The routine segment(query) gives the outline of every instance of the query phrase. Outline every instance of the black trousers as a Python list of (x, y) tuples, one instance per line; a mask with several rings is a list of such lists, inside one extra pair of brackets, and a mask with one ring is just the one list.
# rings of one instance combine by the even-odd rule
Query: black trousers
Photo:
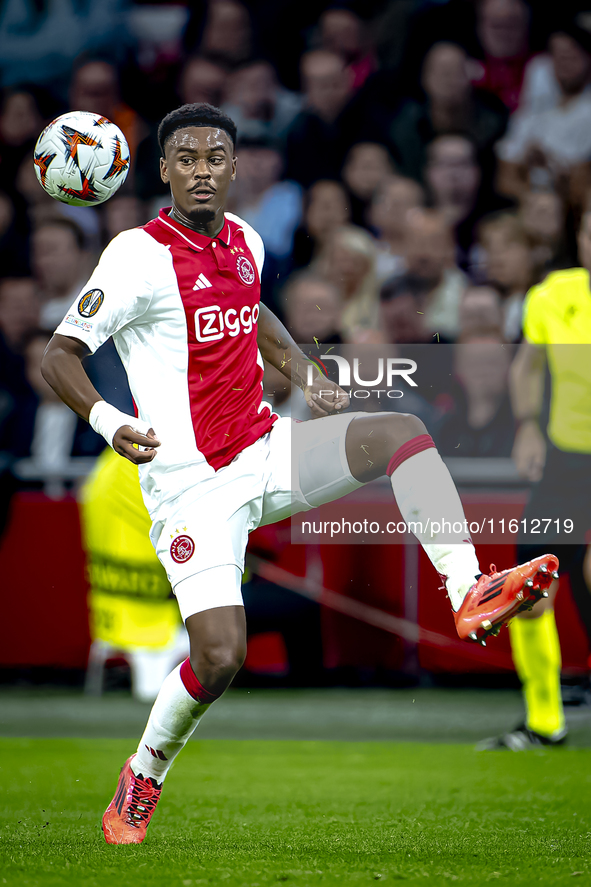
[[(533, 488), (531, 496), (524, 510), (525, 529), (523, 523), (518, 537), (517, 556), (520, 563), (547, 553), (555, 554), (560, 560), (560, 573), (569, 573), (571, 589), (591, 646), (591, 594), (583, 578), (583, 565), (586, 549), (584, 541), (586, 533), (591, 530), (591, 455), (563, 451), (554, 446), (550, 446), (542, 478)], [(565, 521), (573, 521), (573, 532), (566, 532)], [(544, 533), (544, 519), (552, 520)], [(559, 527), (555, 522), (558, 518)]]

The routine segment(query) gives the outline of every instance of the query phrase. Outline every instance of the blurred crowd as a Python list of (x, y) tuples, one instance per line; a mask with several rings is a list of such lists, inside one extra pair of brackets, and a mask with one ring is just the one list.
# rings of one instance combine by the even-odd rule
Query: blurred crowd
[[(227, 207), (259, 231), (267, 248), (262, 295), (300, 343), (371, 345), (460, 344), (450, 369), (455, 395), (444, 397), (438, 387), (424, 408), (437, 430), (442, 451), (455, 455), (461, 430), (462, 455), (508, 456), (514, 429), (506, 384), (511, 352), (500, 347), (520, 341), (522, 304), (527, 290), (551, 270), (576, 264), (576, 225), (591, 199), (591, 14), (575, 2), (561, 2), (559, 10), (524, 0), (314, 0), (218, 0), (166, 3), (95, 0), (88, 2), (5, 0), (0, 15), (0, 476), (8, 477), (15, 459), (30, 458), (50, 472), (65, 458), (97, 455), (103, 443), (59, 403), (38, 372), (40, 357), (51, 333), (86, 280), (101, 250), (116, 233), (145, 222), (170, 201), (159, 175), (156, 129), (161, 116), (183, 102), (208, 102), (221, 107), (238, 123), (238, 176)], [(103, 206), (81, 209), (56, 203), (43, 192), (35, 178), (32, 149), (43, 126), (59, 113), (74, 109), (98, 112), (120, 125), (130, 145), (133, 168), (123, 189)], [(113, 347), (105, 346), (90, 363), (90, 374), (102, 395), (129, 412), (129, 393)], [(272, 373), (265, 386), (279, 407), (291, 395)]]

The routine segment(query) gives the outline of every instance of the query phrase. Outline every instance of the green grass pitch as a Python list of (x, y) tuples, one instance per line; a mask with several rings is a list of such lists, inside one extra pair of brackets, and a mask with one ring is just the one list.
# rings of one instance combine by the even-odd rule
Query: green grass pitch
[(118, 770), (134, 744), (125, 739), (16, 739), (0, 738), (0, 885), (112, 887), (217, 885), (221, 887), (392, 883), (449, 884), (591, 884), (591, 752), (585, 748), (520, 753), (477, 753), (468, 745), (389, 743), (207, 740), (191, 742), (171, 772), (144, 845), (137, 847), (109, 847), (103, 842), (99, 819), (115, 788)]

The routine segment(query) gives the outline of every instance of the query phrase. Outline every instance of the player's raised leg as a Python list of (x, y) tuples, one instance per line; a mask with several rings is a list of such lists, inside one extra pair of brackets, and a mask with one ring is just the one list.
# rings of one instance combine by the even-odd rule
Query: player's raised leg
[(500, 572), (493, 568), (488, 576), (481, 573), (475, 551), (468, 532), (462, 504), (451, 476), (421, 421), (411, 414), (383, 414), (359, 415), (347, 429), (346, 450), (351, 472), (357, 480), (367, 481), (386, 473), (390, 476), (394, 494), (402, 516), (419, 540), (438, 573), (443, 577), (452, 608), (459, 637), (482, 641), (489, 633), (497, 633), (499, 626), (524, 607), (547, 595), (547, 589), (558, 566), (558, 559), (550, 554), (514, 568)]
[[(418, 539), (445, 584), (459, 636), (484, 643), (488, 634), (497, 633), (502, 623), (547, 594), (547, 590), (558, 567), (558, 558), (548, 555), (499, 573), (493, 566), (489, 575), (483, 575), (467, 527), (462, 504), (450, 474), (421, 421), (413, 415), (397, 413), (345, 413), (340, 415), (292, 425), (292, 458), (297, 464), (297, 481), (293, 477), (292, 486), (297, 486), (292, 504), (292, 513), (336, 500), (363, 484), (386, 474), (390, 476), (394, 495), (405, 522)], [(273, 495), (266, 496), (262, 523), (269, 523), (286, 516), (279, 505), (274, 512)], [(271, 434), (277, 462), (281, 461), (285, 447), (279, 426)]]
[(188, 611), (196, 609), (214, 595), (221, 601), (234, 598), (240, 594), (241, 572), (234, 565), (212, 568), (185, 580), (175, 589), (190, 639), (190, 656), (166, 678), (151, 711), (147, 725), (136, 752), (123, 766), (115, 795), (103, 817), (103, 829), (107, 843), (125, 844), (142, 842), (161, 793), (162, 784), (174, 760), (190, 738), (207, 709), (224, 692), (243, 663), (246, 651), (246, 624), (243, 607), (236, 605), (215, 607), (186, 615)]

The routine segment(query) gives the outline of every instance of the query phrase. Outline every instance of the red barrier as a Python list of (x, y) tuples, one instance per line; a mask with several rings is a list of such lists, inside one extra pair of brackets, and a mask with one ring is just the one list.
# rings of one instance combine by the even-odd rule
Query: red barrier
[[(10, 523), (0, 545), (0, 590), (3, 632), (0, 647), (0, 666), (53, 666), (85, 668), (90, 643), (84, 568), (77, 503), (72, 497), (54, 502), (42, 494), (25, 492), (14, 497)], [(296, 577), (311, 577), (319, 585), (420, 625), (455, 639), (455, 629), (445, 593), (438, 590), (439, 579), (420, 547), (413, 545), (291, 545), (289, 521), (257, 530), (251, 537), (251, 549), (260, 556), (275, 563)], [(390, 670), (419, 666), (429, 671), (452, 672), (474, 671), (491, 672), (499, 670), (499, 654), (503, 654), (506, 668), (512, 668), (507, 631), (479, 653), (480, 662), (470, 653), (405, 642), (389, 633), (323, 606), (322, 613), (325, 664), (330, 667), (348, 666)], [(556, 607), (565, 671), (585, 670), (588, 652), (586, 636), (569, 593), (568, 582), (563, 577)], [(516, 562), (513, 542), (497, 545), (479, 546), (478, 551), (483, 570), (493, 561), (499, 568)], [(487, 504), (484, 496), (466, 498), (466, 511), (469, 518)], [(418, 587), (418, 597), (412, 587), (415, 582)]]
[(55, 501), (40, 493), (23, 492), (13, 498), (10, 523), (0, 545), (0, 593), (2, 613), (2, 636), (0, 644), (0, 666), (55, 666), (85, 669), (90, 644), (84, 563), (77, 504), (73, 497)]

